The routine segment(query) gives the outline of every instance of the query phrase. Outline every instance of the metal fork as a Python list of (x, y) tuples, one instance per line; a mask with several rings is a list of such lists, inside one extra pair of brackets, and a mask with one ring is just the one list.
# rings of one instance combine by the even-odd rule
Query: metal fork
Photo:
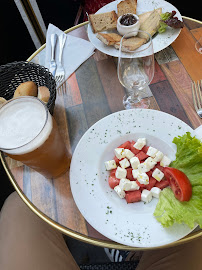
[(202, 80), (196, 82), (192, 82), (192, 93), (194, 106), (196, 111), (200, 118), (202, 118)]
[(64, 68), (62, 64), (62, 57), (63, 49), (65, 44), (66, 38), (66, 33), (65, 35), (64, 33), (59, 36), (59, 49), (60, 47), (59, 54), (59, 61), (58, 68), (57, 68), (55, 77), (56, 83), (59, 83), (63, 81), (65, 77), (65, 72)]

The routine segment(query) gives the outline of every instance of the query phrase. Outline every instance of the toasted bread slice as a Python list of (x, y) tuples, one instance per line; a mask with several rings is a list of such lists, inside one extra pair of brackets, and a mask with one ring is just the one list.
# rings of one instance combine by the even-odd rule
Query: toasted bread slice
[[(146, 12), (138, 15), (139, 19), (140, 25), (150, 16), (153, 11), (148, 11), (150, 12)], [(159, 8), (155, 10), (159, 13), (160, 16), (162, 13), (162, 8)]]
[(111, 12), (102, 13), (98, 14), (93, 14), (89, 15), (89, 19), (94, 33), (100, 32), (102, 31), (116, 29), (117, 23), (117, 15), (115, 11), (111, 11)]
[[(143, 38), (135, 37), (130, 37), (132, 38), (124, 39), (123, 40), (122, 47), (122, 51), (124, 52), (133, 51), (135, 50), (144, 44), (147, 41)], [(119, 49), (120, 45), (120, 42), (116, 42), (114, 45), (115, 48), (118, 49)]]
[(121, 15), (129, 13), (136, 14), (137, 2), (137, 0), (124, 0), (122, 1), (117, 5), (117, 9), (118, 17), (123, 16)]
[[(156, 33), (159, 28), (160, 24), (160, 15), (155, 9), (144, 22), (143, 20), (143, 22), (140, 26), (140, 30), (144, 31), (148, 33), (152, 36)], [(147, 38), (148, 36), (143, 33), (139, 33), (138, 35), (140, 38), (144, 38), (149, 39)]]
[(122, 36), (118, 35), (120, 34), (112, 33), (99, 33), (98, 35), (97, 33), (97, 38), (100, 40), (105, 44), (110, 46), (113, 45), (121, 40)]

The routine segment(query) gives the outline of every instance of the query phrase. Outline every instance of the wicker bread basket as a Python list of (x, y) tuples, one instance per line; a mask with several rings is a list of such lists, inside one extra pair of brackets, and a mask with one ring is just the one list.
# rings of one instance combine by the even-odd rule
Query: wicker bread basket
[(12, 98), (17, 87), (22, 83), (27, 81), (31, 81), (35, 82), (37, 86), (45, 86), (49, 89), (50, 93), (50, 97), (47, 106), (51, 114), (53, 114), (55, 104), (56, 94), (56, 84), (55, 80), (53, 76), (48, 69), (40, 65), (34, 63), (23, 61), (17, 61), (19, 62), (14, 62), (3, 65), (0, 66), (0, 96), (8, 100)]

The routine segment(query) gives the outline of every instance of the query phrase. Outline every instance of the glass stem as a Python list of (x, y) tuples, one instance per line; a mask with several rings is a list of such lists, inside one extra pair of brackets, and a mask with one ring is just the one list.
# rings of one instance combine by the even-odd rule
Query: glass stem
[(131, 102), (138, 102), (139, 100), (139, 91), (136, 89), (129, 89), (131, 90), (127, 90), (127, 97), (130, 97)]

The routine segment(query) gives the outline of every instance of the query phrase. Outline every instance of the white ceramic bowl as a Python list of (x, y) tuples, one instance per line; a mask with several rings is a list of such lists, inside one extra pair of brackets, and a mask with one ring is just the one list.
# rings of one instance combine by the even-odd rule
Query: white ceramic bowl
[[(117, 21), (117, 30), (119, 33), (119, 34), (123, 36), (132, 31), (134, 31), (133, 33), (127, 36), (127, 37), (136, 36), (140, 26), (139, 17), (135, 14), (128, 13), (119, 17)], [(132, 15), (136, 18), (137, 22), (134, 24), (128, 26), (126, 25), (121, 24), (120, 22), (121, 18), (125, 15), (127, 15), (127, 14), (131, 15)]]

